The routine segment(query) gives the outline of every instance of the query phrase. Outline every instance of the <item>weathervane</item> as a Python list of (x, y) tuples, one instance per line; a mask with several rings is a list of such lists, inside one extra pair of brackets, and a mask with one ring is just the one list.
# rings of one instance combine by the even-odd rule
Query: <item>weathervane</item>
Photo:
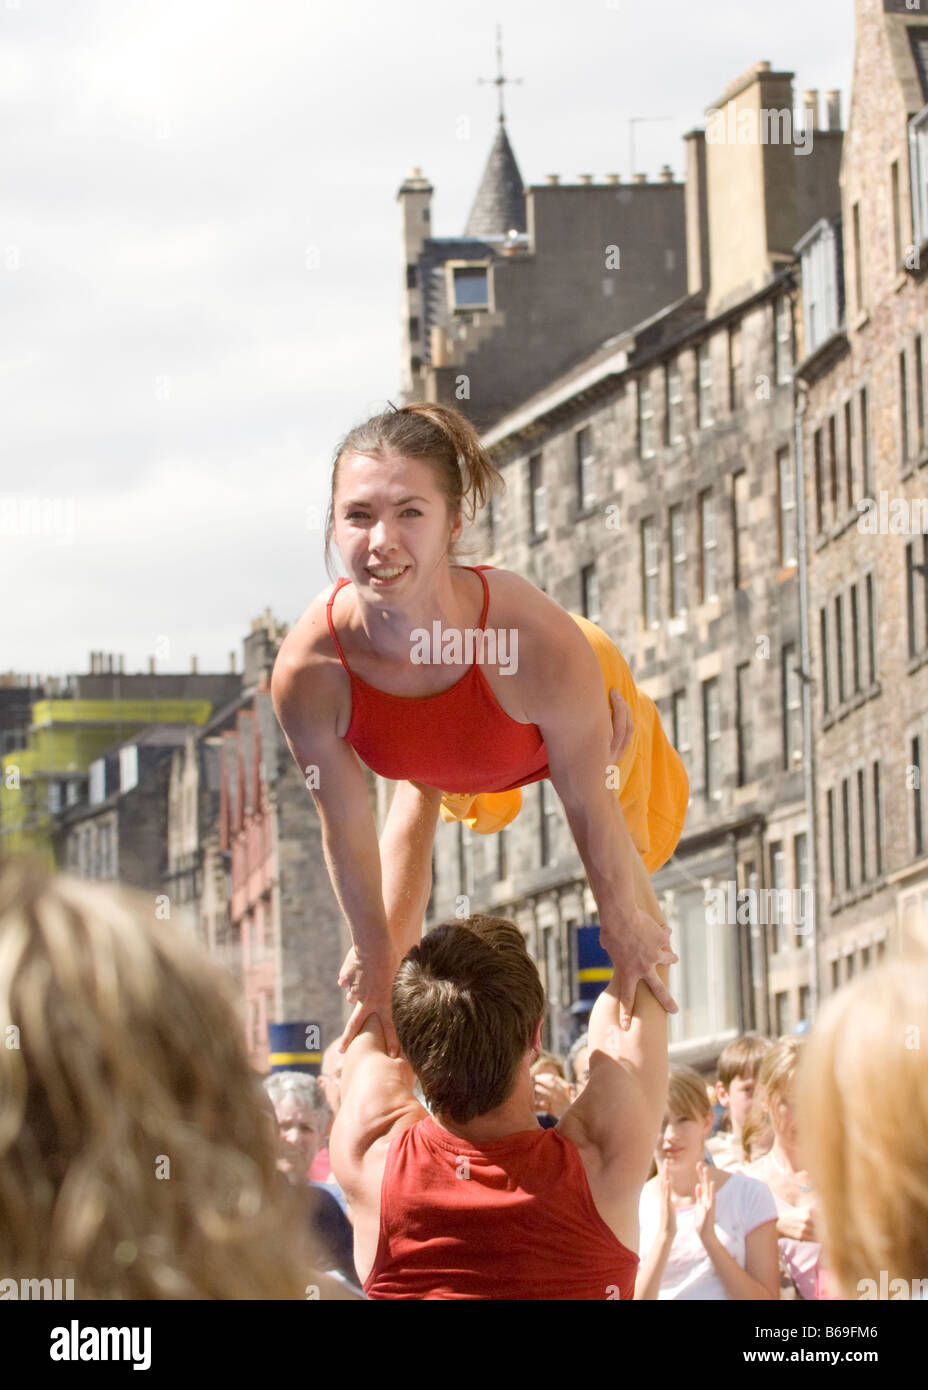
[(502, 47), (501, 26), (497, 25), (497, 53), (498, 75), (493, 79), (477, 79), (479, 83), (491, 83), (498, 87), (499, 111), (499, 123), (504, 124), (503, 97), (503, 87), (505, 83), (521, 83), (522, 79), (507, 78), (503, 75), (502, 66)]

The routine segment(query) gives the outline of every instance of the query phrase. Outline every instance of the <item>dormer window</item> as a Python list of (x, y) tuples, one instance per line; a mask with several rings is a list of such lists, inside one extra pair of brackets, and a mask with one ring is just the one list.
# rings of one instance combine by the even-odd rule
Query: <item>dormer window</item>
[(928, 241), (928, 106), (925, 106), (909, 123), (910, 164), (914, 243), (919, 247)]
[(843, 321), (844, 307), (842, 264), (842, 242), (839, 218), (832, 222), (822, 218), (795, 247), (801, 257), (805, 339), (805, 354), (810, 356), (838, 331)]
[(456, 311), (490, 310), (490, 276), (488, 264), (470, 265), (457, 264), (449, 266), (451, 278), (451, 308)]

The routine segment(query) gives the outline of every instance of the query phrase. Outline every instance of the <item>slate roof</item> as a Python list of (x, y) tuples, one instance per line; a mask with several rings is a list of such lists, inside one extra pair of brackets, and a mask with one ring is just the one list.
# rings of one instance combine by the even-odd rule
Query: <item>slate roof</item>
[(476, 237), (504, 238), (511, 228), (523, 233), (527, 230), (526, 207), (523, 181), (503, 123), (501, 122), (465, 227), (465, 235)]

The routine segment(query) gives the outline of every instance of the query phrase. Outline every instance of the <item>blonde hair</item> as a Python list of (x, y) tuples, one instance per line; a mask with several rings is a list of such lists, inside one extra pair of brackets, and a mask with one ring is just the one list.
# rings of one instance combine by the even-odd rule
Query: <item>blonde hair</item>
[(179, 927), (154, 918), (152, 898), (122, 887), (88, 884), (67, 875), (52, 876), (36, 858), (18, 856), (0, 867), (0, 1020), (9, 1021), (0, 1056), (0, 1268), (5, 1276), (72, 1278), (78, 1299), (300, 1299), (316, 1278), (287, 1189), (276, 1170), (276, 1143), (250, 1069), (235, 988)]
[(829, 1266), (845, 1297), (857, 1297), (860, 1279), (880, 1280), (880, 1273), (910, 1281), (928, 1276), (928, 1089), (924, 1048), (928, 1043), (928, 955), (887, 963), (845, 987), (828, 1001), (810, 1035), (799, 1076), (799, 1115), (808, 1171), (819, 1197), (823, 1238)]
[(712, 1113), (712, 1105), (708, 1096), (706, 1079), (693, 1069), (685, 1067), (675, 1067), (670, 1070), (668, 1086), (668, 1101), (671, 1111), (702, 1121)]
[[(453, 407), (427, 402), (419, 402), (383, 412), (351, 430), (337, 447), (334, 459), (325, 534), (325, 562), (328, 575), (334, 581), (336, 577), (331, 556), (339, 466), (343, 458), (360, 455), (382, 459), (390, 454), (426, 462), (432, 467), (438, 485), (445, 498), (449, 522), (461, 511), (472, 522), (478, 509), (484, 506), (494, 489), (504, 487), (503, 480), (470, 420)], [(456, 563), (465, 552), (459, 542), (448, 549), (448, 564)]]

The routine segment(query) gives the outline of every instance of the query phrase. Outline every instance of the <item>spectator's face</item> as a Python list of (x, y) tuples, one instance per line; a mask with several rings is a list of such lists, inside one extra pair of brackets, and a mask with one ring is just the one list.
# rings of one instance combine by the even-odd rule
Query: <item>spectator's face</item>
[(289, 1177), (302, 1180), (306, 1178), (310, 1166), (322, 1142), (321, 1119), (319, 1113), (306, 1108), (293, 1095), (286, 1095), (276, 1103), (275, 1108), (279, 1131), (279, 1146), (278, 1169)]
[(711, 1122), (711, 1115), (707, 1120), (683, 1113), (677, 1113), (668, 1107), (664, 1114), (656, 1155), (659, 1163), (670, 1163), (676, 1166), (686, 1167), (702, 1159), (705, 1139)]
[(740, 1134), (751, 1108), (755, 1086), (755, 1080), (735, 1077), (732, 1081), (730, 1090), (726, 1093), (734, 1132)]
[(589, 1050), (584, 1048), (577, 1053), (574, 1063), (574, 1068), (576, 1077), (575, 1088), (578, 1094), (584, 1089), (588, 1082), (589, 1078)]

